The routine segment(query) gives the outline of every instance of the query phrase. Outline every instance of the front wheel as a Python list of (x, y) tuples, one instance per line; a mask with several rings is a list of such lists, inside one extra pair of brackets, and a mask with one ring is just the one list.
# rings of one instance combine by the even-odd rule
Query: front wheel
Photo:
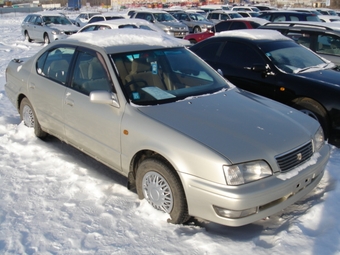
[(326, 140), (327, 139), (329, 135), (329, 122), (326, 111), (322, 105), (312, 99), (308, 98), (300, 98), (296, 100), (295, 101), (295, 108), (296, 108), (302, 112), (315, 119), (318, 121), (323, 129)]
[(169, 214), (171, 218), (167, 221), (174, 224), (180, 224), (184, 223), (189, 219), (186, 199), (182, 185), (178, 177), (175, 173), (172, 167), (171, 167), (162, 160), (157, 158), (148, 158), (142, 161), (137, 170), (136, 181), (137, 193), (141, 199), (145, 198), (153, 207)]
[(197, 26), (196, 26), (193, 31), (193, 33), (200, 33), (201, 32), (201, 28)]
[(32, 41), (27, 31), (25, 33), (25, 41), (29, 42), (33, 42)]
[(45, 44), (49, 44), (50, 42), (50, 40), (48, 34), (44, 34), (44, 42)]
[(35, 113), (33, 108), (31, 104), (27, 98), (25, 98), (21, 101), (20, 108), (20, 114), (21, 120), (23, 120), (25, 125), (30, 128), (34, 128), (35, 135), (40, 138), (42, 138), (46, 137), (47, 133), (42, 130), (40, 125), (38, 121)]

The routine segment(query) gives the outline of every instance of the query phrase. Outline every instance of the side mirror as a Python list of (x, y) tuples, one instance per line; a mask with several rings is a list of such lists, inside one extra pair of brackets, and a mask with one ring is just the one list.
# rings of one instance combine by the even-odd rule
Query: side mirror
[(119, 108), (119, 104), (117, 99), (117, 95), (115, 93), (111, 93), (106, 91), (92, 91), (90, 94), (90, 100), (92, 103), (103, 104), (108, 104), (113, 106), (117, 108)]
[(267, 72), (269, 68), (268, 67), (267, 65), (259, 64), (254, 64), (251, 68), (252, 71), (259, 72)]

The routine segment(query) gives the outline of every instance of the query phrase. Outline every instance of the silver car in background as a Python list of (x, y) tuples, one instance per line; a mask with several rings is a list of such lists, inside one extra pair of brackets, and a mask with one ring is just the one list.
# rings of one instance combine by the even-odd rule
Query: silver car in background
[(48, 12), (44, 13), (39, 13), (31, 14), (27, 15), (21, 25), (22, 34), (28, 42), (34, 41), (38, 41), (43, 42), (47, 44), (53, 41), (67, 38), (68, 36), (77, 32), (79, 28), (75, 25), (64, 15), (56, 13), (51, 13)]
[(164, 11), (156, 10), (151, 10), (153, 9), (149, 10), (139, 10), (135, 12), (131, 18), (143, 19), (148, 21), (159, 27), (161, 29), (167, 34), (173, 36), (177, 38), (183, 38), (189, 33), (189, 29), (187, 25), (184, 24), (176, 19), (170, 14)]
[(152, 31), (125, 28), (75, 34), (67, 39), (49, 44), (31, 58), (16, 59), (10, 62), (6, 71), (5, 91), (26, 125), (34, 129), (36, 136), (43, 138), (50, 134), (75, 147), (127, 177), (128, 189), (136, 190), (139, 198), (144, 198), (155, 208), (169, 214), (169, 223), (184, 223), (193, 216), (228, 226), (239, 226), (254, 222), (276, 213), (300, 199), (315, 188), (322, 178), (330, 153), (330, 146), (324, 141), (322, 129), (317, 121), (294, 109), (266, 98), (236, 88), (173, 37)]

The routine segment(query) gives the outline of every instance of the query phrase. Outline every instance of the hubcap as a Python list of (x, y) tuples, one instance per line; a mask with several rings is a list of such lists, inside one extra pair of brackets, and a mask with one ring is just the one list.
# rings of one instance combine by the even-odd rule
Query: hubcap
[(34, 115), (32, 109), (27, 105), (25, 105), (23, 109), (23, 119), (26, 126), (30, 127), (34, 127)]
[(155, 208), (159, 210), (161, 210), (167, 213), (170, 213), (173, 207), (173, 196), (169, 185), (165, 179), (159, 174), (155, 172), (151, 171), (146, 174), (143, 178), (142, 184), (143, 188), (143, 192), (144, 196), (149, 203)]

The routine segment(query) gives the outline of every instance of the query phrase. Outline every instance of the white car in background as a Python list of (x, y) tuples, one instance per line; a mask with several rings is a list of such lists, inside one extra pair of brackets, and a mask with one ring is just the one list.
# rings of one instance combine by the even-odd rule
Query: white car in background
[[(166, 34), (164, 31), (157, 26), (150, 22), (142, 19), (136, 19), (130, 18), (132, 19), (120, 19), (104, 21), (101, 21), (88, 24), (81, 28), (78, 32), (79, 33), (102, 30), (111, 29), (115, 29), (132, 28), (149, 30), (157, 32), (162, 34)], [(189, 40), (181, 39), (177, 38), (182, 44), (186, 46), (190, 46), (190, 42)]]
[(87, 24), (89, 20), (92, 16), (102, 14), (99, 12), (81, 12), (77, 17), (76, 16), (75, 23), (78, 27), (82, 27)]

